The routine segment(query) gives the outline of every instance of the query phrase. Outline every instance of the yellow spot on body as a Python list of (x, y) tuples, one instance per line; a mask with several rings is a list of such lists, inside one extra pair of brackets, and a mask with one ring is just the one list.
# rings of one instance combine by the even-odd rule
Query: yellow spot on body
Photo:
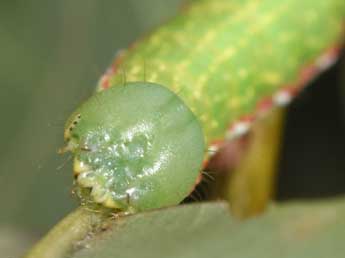
[(212, 42), (217, 35), (215, 32), (217, 31), (215, 31), (209, 30), (206, 34), (200, 41), (197, 46), (195, 50), (197, 52), (204, 50), (204, 46), (210, 42)]
[(90, 171), (91, 169), (90, 167), (83, 162), (79, 160), (76, 158), (75, 157), (73, 164), (73, 169), (74, 175), (78, 175), (83, 172)]
[[(184, 77), (180, 75), (184, 73), (186, 69), (189, 64), (190, 60), (187, 59), (183, 61), (181, 63), (177, 64), (175, 69), (176, 69), (175, 75), (177, 75), (173, 78), (179, 78)], [(177, 79), (176, 81), (178, 81)]]
[(120, 205), (112, 199), (110, 194), (107, 194), (105, 199), (103, 203), (104, 205), (105, 206), (109, 208), (120, 209), (121, 207), (121, 205)]
[(216, 129), (219, 125), (219, 124), (216, 120), (212, 120), (210, 126), (212, 129)]
[(149, 78), (148, 76), (148, 81), (151, 82), (156, 82), (158, 75), (155, 71), (154, 73), (150, 74)]
[(174, 36), (175, 41), (181, 46), (183, 46), (187, 44), (189, 42), (186, 39), (184, 34), (182, 33), (176, 33)]
[(202, 99), (201, 98), (201, 92), (197, 90), (193, 92), (193, 97), (198, 100)]
[(244, 68), (240, 68), (238, 71), (238, 76), (239, 74), (240, 78), (244, 79), (245, 78), (248, 76), (248, 70)]
[[(272, 23), (273, 23), (274, 20), (276, 16), (276, 12), (272, 12), (274, 13), (269, 13), (264, 16), (262, 20), (261, 24), (263, 27), (267, 27)], [(283, 10), (283, 5), (282, 8)], [(282, 11), (281, 9), (280, 11)]]
[(240, 106), (241, 102), (239, 97), (233, 97), (229, 100), (229, 104), (228, 105), (230, 109), (236, 109)]
[(276, 85), (281, 83), (282, 79), (280, 74), (275, 72), (264, 72), (261, 77), (264, 82), (270, 85)]
[(204, 123), (206, 123), (208, 119), (208, 116), (206, 114), (202, 114), (204, 115), (201, 115), (200, 120)]
[[(134, 77), (139, 74), (139, 73), (142, 69), (142, 67), (138, 65), (135, 65), (131, 67), (130, 71), (131, 72), (127, 75), (131, 77), (133, 76)], [(126, 72), (125, 70), (124, 72)]]
[(239, 47), (243, 48), (247, 46), (248, 44), (248, 39), (244, 37), (241, 39), (240, 38), (239, 44), (238, 42)]
[(200, 93), (202, 90), (203, 86), (206, 82), (208, 79), (208, 74), (202, 74), (199, 78), (196, 83), (196, 88), (195, 93)]
[(161, 71), (165, 71), (167, 68), (165, 64), (163, 63), (159, 63), (158, 70)]

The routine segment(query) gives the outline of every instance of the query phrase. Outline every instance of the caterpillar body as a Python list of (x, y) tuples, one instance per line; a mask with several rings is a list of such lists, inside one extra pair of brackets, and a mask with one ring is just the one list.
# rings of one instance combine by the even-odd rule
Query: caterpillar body
[[(246, 131), (252, 121), (272, 106), (286, 104), (295, 92), (336, 60), (342, 40), (345, 4), (343, 0), (316, 1), (282, 0), (203, 0), (195, 1), (177, 17), (161, 27), (120, 55), (99, 82), (97, 93), (79, 107), (66, 122), (64, 137), (67, 143), (65, 149), (74, 152), (74, 164), (75, 180), (81, 198), (123, 211), (138, 211), (178, 204), (194, 187), (204, 156), (205, 145), (210, 146), (221, 139), (233, 137)], [(123, 69), (126, 75), (124, 81)]]

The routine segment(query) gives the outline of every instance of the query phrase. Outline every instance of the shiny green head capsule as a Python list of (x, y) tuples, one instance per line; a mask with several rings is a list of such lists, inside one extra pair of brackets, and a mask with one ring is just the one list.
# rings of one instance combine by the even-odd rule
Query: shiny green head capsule
[(137, 211), (173, 205), (178, 204), (192, 191), (200, 171), (205, 149), (202, 129), (196, 117), (177, 95), (166, 88), (157, 84), (137, 82), (107, 89), (92, 96), (73, 113), (66, 123), (64, 135), (66, 145), (62, 151), (71, 151), (74, 156), (74, 172), (77, 189), (81, 198), (123, 211)]

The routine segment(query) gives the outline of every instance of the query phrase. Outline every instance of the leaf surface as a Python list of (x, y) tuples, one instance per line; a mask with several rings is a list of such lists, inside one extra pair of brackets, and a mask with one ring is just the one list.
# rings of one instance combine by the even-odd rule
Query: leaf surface
[(181, 206), (144, 213), (117, 219), (109, 224), (105, 231), (96, 235), (90, 240), (84, 242), (84, 247), (74, 253), (73, 258), (106, 258), (119, 257), (123, 258), (132, 257), (149, 258), (162, 257), (177, 257), (190, 258), (217, 257), (256, 258), (263, 257), (300, 258), (311, 257), (315, 258), (322, 257), (343, 257), (345, 249), (343, 242), (345, 235), (345, 200), (337, 199), (319, 202), (296, 203), (273, 205), (265, 215), (244, 221), (234, 220), (229, 214), (227, 205), (223, 203), (209, 203)]

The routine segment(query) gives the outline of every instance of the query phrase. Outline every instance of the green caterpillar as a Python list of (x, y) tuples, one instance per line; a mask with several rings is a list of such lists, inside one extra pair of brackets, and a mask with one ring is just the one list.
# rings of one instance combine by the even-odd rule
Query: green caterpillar
[(246, 131), (252, 121), (274, 105), (286, 104), (295, 92), (335, 61), (342, 38), (345, 4), (344, 0), (280, 0), (196, 0), (177, 17), (159, 28), (152, 34), (138, 42), (116, 59), (114, 64), (100, 80), (97, 93), (79, 107), (66, 122), (64, 137), (67, 145), (64, 149), (74, 153), (74, 169), (78, 195), (83, 199), (123, 211), (138, 211), (177, 204), (192, 191), (198, 179), (204, 156), (205, 145), (212, 146), (221, 139), (233, 137)]

